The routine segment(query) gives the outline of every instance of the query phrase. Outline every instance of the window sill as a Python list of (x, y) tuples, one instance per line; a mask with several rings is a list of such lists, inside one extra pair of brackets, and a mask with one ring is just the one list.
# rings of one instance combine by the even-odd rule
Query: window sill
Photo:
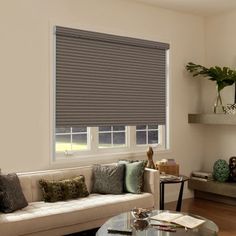
[[(121, 159), (139, 159), (137, 160), (147, 159), (146, 150), (147, 152), (147, 147), (142, 147), (142, 149), (140, 148), (139, 147), (137, 151), (129, 152), (123, 152), (103, 153), (99, 153), (91, 155), (86, 155), (82, 153), (81, 152), (81, 156), (74, 156), (62, 157), (58, 158), (58, 157), (51, 161), (51, 166), (55, 168), (65, 166), (63, 167), (68, 167), (77, 165), (82, 166), (86, 166), (96, 164), (104, 164), (109, 163), (116, 162)], [(154, 152), (158, 154), (158, 159), (159, 159), (161, 155), (169, 154), (171, 152), (170, 149), (167, 149), (153, 148)], [(155, 160), (155, 155), (154, 158)]]

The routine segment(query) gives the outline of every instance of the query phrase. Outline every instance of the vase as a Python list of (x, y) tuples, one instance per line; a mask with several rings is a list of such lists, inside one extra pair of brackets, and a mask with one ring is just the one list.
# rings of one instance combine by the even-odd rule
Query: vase
[(218, 86), (216, 87), (217, 93), (216, 100), (214, 104), (214, 113), (217, 114), (225, 114), (225, 107), (223, 105), (221, 96), (220, 91), (218, 88)]

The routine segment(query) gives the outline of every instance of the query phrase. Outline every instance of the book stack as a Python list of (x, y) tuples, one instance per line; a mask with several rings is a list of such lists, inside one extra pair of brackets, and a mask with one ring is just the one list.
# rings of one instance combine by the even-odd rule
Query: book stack
[(211, 181), (213, 180), (213, 176), (211, 172), (199, 171), (194, 171), (193, 173), (192, 171), (191, 178), (192, 179), (203, 181), (207, 182), (205, 181)]

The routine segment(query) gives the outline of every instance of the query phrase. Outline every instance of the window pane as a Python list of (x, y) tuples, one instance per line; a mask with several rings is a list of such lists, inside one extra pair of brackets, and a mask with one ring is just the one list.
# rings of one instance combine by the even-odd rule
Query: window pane
[(113, 131), (125, 131), (125, 126), (113, 126)]
[(77, 126), (76, 128), (72, 128), (72, 131), (73, 133), (78, 132), (87, 132), (87, 127), (80, 127), (78, 128)]
[(70, 135), (56, 135), (56, 152), (63, 152), (67, 150), (71, 150), (71, 144)]
[(100, 126), (99, 129), (99, 131), (111, 131), (111, 126)]
[(137, 125), (136, 128), (136, 130), (145, 130), (146, 129), (146, 125)]
[(99, 147), (101, 148), (110, 147), (111, 145), (111, 133), (102, 133), (100, 134), (99, 135)]
[(56, 128), (56, 133), (70, 133), (70, 128)]
[(73, 134), (72, 137), (72, 150), (76, 151), (79, 150), (83, 150), (87, 149), (87, 134)]
[(125, 132), (120, 132), (118, 133), (113, 133), (113, 144), (116, 145), (120, 145), (118, 146), (122, 145), (125, 145)]
[(157, 144), (158, 142), (158, 131), (149, 131), (148, 134), (148, 144)]
[(146, 131), (137, 131), (136, 134), (136, 144), (146, 144)]
[(148, 125), (148, 129), (158, 129), (158, 125)]

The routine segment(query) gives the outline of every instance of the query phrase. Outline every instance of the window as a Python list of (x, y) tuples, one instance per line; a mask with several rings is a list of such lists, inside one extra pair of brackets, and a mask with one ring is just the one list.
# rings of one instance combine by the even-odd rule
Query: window
[(55, 144), (56, 146), (55, 148), (56, 152), (64, 152), (65, 154), (69, 154), (74, 152), (88, 149), (88, 137), (87, 128), (75, 128), (71, 127), (69, 128), (56, 128), (56, 140)]
[(135, 152), (136, 149), (140, 150), (140, 148), (146, 151), (147, 145), (157, 146), (161, 149), (165, 149), (165, 127), (156, 125), (140, 125), (136, 126), (102, 126), (98, 127), (76, 128), (71, 127), (69, 128), (57, 128), (55, 136), (55, 149), (57, 157), (64, 157), (68, 158), (81, 156), (86, 155), (90, 155), (109, 152), (120, 152), (122, 149), (122, 152)]
[[(147, 144), (160, 147), (164, 147), (165, 134), (164, 129), (166, 122), (166, 89), (167, 65), (169, 44), (134, 38), (125, 37), (57, 26), (54, 29), (55, 54), (54, 67), (55, 75), (53, 85), (53, 121), (54, 132), (53, 134), (55, 157), (62, 158), (90, 156), (96, 156), (100, 154), (116, 152), (134, 152), (146, 149)], [(155, 123), (159, 125), (149, 125)]]
[(99, 148), (118, 147), (125, 147), (126, 145), (126, 127), (124, 126), (101, 126), (103, 127), (99, 127)]
[(137, 126), (136, 127), (136, 144), (139, 145), (153, 144), (158, 144), (158, 131), (159, 133), (158, 125), (139, 125)]

